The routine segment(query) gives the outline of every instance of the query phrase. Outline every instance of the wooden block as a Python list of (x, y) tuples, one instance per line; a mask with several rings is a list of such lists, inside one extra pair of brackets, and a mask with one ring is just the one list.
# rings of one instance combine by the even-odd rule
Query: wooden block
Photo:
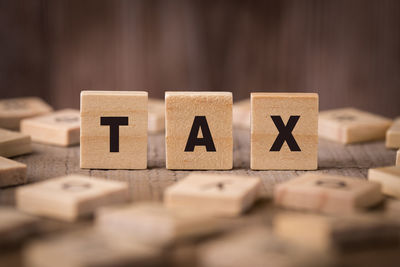
[(106, 205), (124, 202), (129, 199), (129, 189), (127, 183), (115, 181), (111, 181), (78, 175), (71, 175), (63, 177), (55, 178), (41, 182), (21, 187), (16, 190), (16, 200), (18, 209), (28, 213), (54, 218), (67, 221), (75, 221), (81, 216), (93, 213), (96, 208)]
[(222, 238), (211, 241), (200, 246), (198, 253), (199, 262), (201, 267), (217, 267), (268, 266), (288, 267), (299, 266), (327, 266), (332, 261), (327, 254), (318, 254), (304, 247), (295, 246), (290, 243), (275, 236), (267, 229), (251, 226), (246, 229), (237, 231)]
[(148, 132), (151, 133), (156, 133), (161, 132), (165, 130), (165, 103), (163, 100), (155, 99), (149, 99), (148, 102)]
[(25, 134), (30, 135), (33, 141), (48, 144), (63, 146), (67, 146), (79, 144), (80, 132), (80, 114), (79, 110), (65, 109), (33, 118), (23, 119), (21, 122), (21, 132)]
[(110, 169), (147, 169), (147, 127), (148, 123), (147, 112), (147, 92), (121, 91), (81, 91), (81, 127), (80, 168), (87, 168)]
[(129, 266), (160, 266), (156, 264), (161, 264), (161, 253), (159, 249), (146, 246), (138, 243), (131, 239), (114, 238), (113, 236), (105, 235), (93, 230), (81, 230), (81, 231), (60, 235), (54, 237), (36, 241), (31, 243), (25, 248), (23, 253), (25, 266), (38, 267), (52, 267), (56, 266), (63, 267), (84, 267)]
[(317, 129), (318, 121), (318, 94), (310, 93), (251, 93), (251, 169), (262, 170), (312, 170), (317, 169), (318, 137)]
[(339, 252), (353, 253), (357, 251), (371, 249), (382, 248), (398, 248), (400, 243), (400, 239), (398, 234), (400, 230), (400, 223), (389, 220), (384, 220), (380, 217), (375, 216), (362, 215), (343, 217), (330, 217), (308, 214), (297, 214), (283, 213), (274, 217), (273, 224), (274, 233), (278, 236), (294, 243), (302, 247), (308, 247), (312, 249), (325, 251), (333, 249)]
[(41, 99), (37, 97), (25, 97), (23, 98), (18, 98), (6, 99), (0, 100), (0, 128), (12, 129), (14, 130), (19, 129), (21, 119), (32, 117), (53, 111), (51, 107)]
[(399, 166), (400, 166), (400, 148), (397, 152), (396, 161), (396, 165)]
[(0, 129), (0, 156), (7, 157), (12, 157), (25, 154), (30, 153), (32, 152), (31, 141), (31, 137), (28, 135), (17, 132), (11, 131), (4, 129)]
[(119, 207), (108, 207), (100, 209), (96, 214), (96, 224), (98, 229), (117, 235), (131, 236), (140, 241), (146, 244), (164, 246), (172, 243), (178, 241), (188, 240), (209, 235), (219, 230), (216, 221), (209, 216), (200, 213), (196, 210), (191, 211), (187, 210), (177, 209), (171, 210), (158, 203), (141, 203)]
[(320, 174), (308, 173), (300, 177), (295, 178), (287, 182), (277, 185), (274, 190), (274, 200), (277, 205), (289, 208), (319, 212), (330, 213), (352, 213), (359, 209), (367, 208), (378, 203), (382, 200), (381, 189), (379, 183), (362, 180), (358, 178)]
[(319, 112), (319, 127), (318, 132), (320, 137), (345, 144), (377, 140), (384, 139), (386, 131), (390, 126), (392, 122), (390, 119), (353, 108), (340, 108), (342, 109), (337, 109)]
[(201, 212), (222, 216), (235, 216), (239, 215), (248, 209), (256, 199), (261, 186), (261, 180), (256, 177), (239, 176), (231, 175), (207, 174), (199, 174), (193, 173), (184, 179), (166, 189), (164, 196), (164, 202), (167, 207), (171, 208), (192, 209)]
[(382, 193), (386, 195), (391, 196), (398, 198), (400, 198), (400, 166), (388, 166), (390, 167), (386, 167), (371, 169), (369, 169), (368, 174), (368, 178), (370, 181), (374, 181), (380, 183), (382, 186)]
[(22, 184), (26, 183), (27, 179), (26, 177), (27, 167), (25, 164), (12, 160), (2, 157), (0, 157), (0, 187), (12, 186), (15, 185)]
[(232, 169), (233, 161), (232, 113), (232, 93), (228, 92), (166, 92), (165, 96), (166, 104), (166, 169)]
[(0, 207), (0, 247), (8, 247), (12, 244), (16, 244), (21, 242), (24, 239), (30, 236), (37, 231), (38, 221), (36, 218), (18, 211), (10, 207), (6, 207), (2, 206), (4, 207)]
[(389, 148), (400, 148), (400, 117), (399, 117), (397, 118), (396, 118), (390, 128), (387, 130), (386, 135), (386, 147)]
[(245, 99), (240, 101), (233, 104), (233, 126), (244, 129), (250, 129), (250, 115), (251, 111), (250, 104), (250, 99)]

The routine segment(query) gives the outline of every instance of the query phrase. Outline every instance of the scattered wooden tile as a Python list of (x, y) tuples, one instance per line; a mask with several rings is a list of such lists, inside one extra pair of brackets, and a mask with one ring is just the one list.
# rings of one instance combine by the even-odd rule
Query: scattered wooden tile
[(165, 96), (166, 104), (166, 165), (167, 169), (232, 169), (233, 161), (232, 113), (232, 93), (228, 92), (166, 92)]
[(299, 246), (295, 246), (290, 243), (275, 236), (267, 229), (251, 226), (244, 230), (238, 231), (223, 237), (201, 245), (198, 252), (199, 265), (203, 267), (226, 267), (259, 266), (275, 266), (282, 267), (305, 266), (309, 267), (314, 266), (325, 266), (332, 261), (328, 254), (318, 254), (307, 248)]
[(390, 126), (392, 122), (390, 119), (353, 108), (342, 108), (340, 109), (329, 110), (320, 112), (319, 117), (319, 125), (318, 132), (320, 137), (346, 144), (369, 141), (384, 139), (387, 130)]
[(20, 243), (24, 239), (30, 236), (36, 232), (37, 228), (38, 219), (32, 216), (20, 212), (13, 208), (4, 206), (0, 208), (0, 247), (10, 246), (11, 245)]
[(147, 112), (147, 92), (121, 91), (81, 91), (81, 127), (80, 168), (87, 168), (110, 169), (143, 169), (147, 168), (147, 127), (148, 123)]
[(149, 99), (148, 102), (148, 132), (151, 133), (157, 133), (161, 132), (165, 130), (165, 104), (164, 100), (154, 99)]
[(250, 129), (250, 116), (251, 110), (250, 99), (245, 99), (240, 101), (233, 104), (233, 126), (244, 129)]
[(32, 214), (54, 218), (66, 221), (75, 221), (81, 216), (93, 213), (96, 208), (106, 205), (124, 202), (129, 199), (129, 191), (127, 183), (94, 178), (78, 175), (70, 175), (62, 177), (51, 179), (41, 182), (20, 187), (16, 190), (16, 200), (18, 209)]
[(12, 157), (30, 153), (32, 152), (31, 141), (31, 139), (29, 135), (24, 134), (4, 129), (0, 129), (0, 156), (7, 157)]
[(397, 152), (396, 161), (396, 166), (400, 166), (400, 148)]
[(96, 214), (96, 222), (97, 228), (111, 233), (116, 235), (120, 234), (133, 237), (141, 242), (151, 245), (156, 245), (165, 246), (177, 241), (188, 240), (205, 236), (214, 233), (218, 230), (218, 226), (215, 220), (211, 217), (200, 213), (196, 210), (191, 211), (187, 210), (177, 209), (171, 210), (158, 203), (142, 203), (118, 207), (106, 207), (99, 210)]
[(53, 111), (51, 107), (41, 99), (37, 97), (26, 97), (24, 98), (16, 98), (6, 99), (0, 100), (0, 127), (3, 128), (15, 130), (15, 129), (19, 129), (21, 119), (32, 117)]
[(79, 144), (80, 132), (80, 114), (79, 110), (69, 109), (64, 109), (51, 113), (31, 118), (21, 120), (21, 132), (25, 134), (30, 135), (33, 141), (48, 144), (63, 146), (67, 146)]
[(192, 209), (198, 212), (202, 212), (222, 216), (235, 216), (239, 215), (248, 209), (255, 202), (261, 186), (261, 180), (255, 177), (213, 174), (199, 174), (193, 173), (184, 179), (166, 189), (164, 196), (164, 202), (167, 207), (171, 208)]
[(400, 198), (400, 166), (391, 166), (387, 167), (383, 167), (379, 168), (369, 169), (368, 174), (368, 178), (370, 181), (374, 181), (380, 183), (382, 186), (382, 193), (386, 195), (392, 196), (398, 198)]
[(389, 148), (400, 148), (400, 116), (393, 121), (393, 123), (386, 133), (386, 147)]
[(317, 127), (318, 123), (318, 94), (310, 93), (251, 93), (251, 168), (258, 170), (312, 170), (317, 169), (318, 137)]
[(26, 183), (27, 179), (26, 174), (27, 170), (27, 166), (25, 164), (12, 160), (2, 157), (0, 157), (0, 187), (3, 187), (17, 185)]
[(120, 237), (115, 237), (92, 230), (82, 230), (80, 231), (56, 236), (51, 238), (35, 241), (26, 246), (23, 253), (25, 266), (31, 266), (52, 267), (56, 266), (67, 267), (88, 267), (125, 266), (160, 266), (162, 260), (162, 256), (159, 249), (146, 246), (139, 243), (131, 239), (124, 239)]
[(382, 200), (381, 187), (379, 183), (367, 181), (357, 178), (320, 174), (308, 173), (300, 177), (295, 178), (287, 182), (276, 185), (274, 192), (274, 200), (277, 205), (289, 208), (319, 212), (330, 213), (352, 213), (360, 209), (366, 208), (376, 204)]
[(367, 250), (381, 248), (399, 248), (400, 244), (400, 237), (398, 234), (400, 230), (400, 223), (389, 220), (384, 220), (380, 217), (368, 215), (356, 215), (345, 217), (330, 217), (308, 214), (292, 213), (281, 213), (274, 217), (273, 224), (274, 233), (280, 237), (304, 247), (308, 247), (317, 250), (328, 250), (333, 249), (339, 252), (344, 252), (349, 253), (357, 251)]

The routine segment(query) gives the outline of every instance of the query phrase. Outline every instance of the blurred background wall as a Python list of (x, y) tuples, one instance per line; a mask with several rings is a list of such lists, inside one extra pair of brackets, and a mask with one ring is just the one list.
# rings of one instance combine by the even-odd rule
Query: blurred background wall
[(163, 98), (165, 90), (221, 90), (233, 91), (235, 101), (248, 97), (251, 91), (319, 92), (321, 109), (346, 106), (354, 106), (389, 116), (400, 115), (400, 0), (299, 0), (243, 1), (131, 0), (89, 0), (0, 0), (0, 98), (34, 95), (41, 96), (57, 108), (79, 107), (79, 92), (84, 89), (99, 90), (148, 90), (151, 97)]

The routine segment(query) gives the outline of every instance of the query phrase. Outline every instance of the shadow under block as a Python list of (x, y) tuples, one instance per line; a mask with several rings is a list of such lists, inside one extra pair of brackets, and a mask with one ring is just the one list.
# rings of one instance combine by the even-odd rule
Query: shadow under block
[(4, 129), (0, 129), (0, 156), (7, 157), (12, 157), (25, 154), (30, 153), (32, 152), (31, 141), (31, 137), (28, 135)]
[(169, 208), (190, 209), (216, 216), (237, 216), (249, 209), (257, 198), (261, 185), (261, 180), (255, 177), (213, 174), (198, 174), (194, 173), (166, 189), (164, 196), (164, 203)]
[(251, 169), (258, 170), (317, 170), (318, 158), (318, 94), (310, 93), (251, 93)]
[(233, 104), (233, 126), (244, 129), (250, 129), (250, 115), (251, 111), (250, 104), (250, 99), (245, 99), (240, 101)]
[(148, 102), (148, 132), (151, 133), (156, 133), (161, 132), (165, 130), (165, 104), (164, 100), (154, 99), (150, 99), (149, 97)]
[(319, 136), (326, 139), (346, 144), (384, 139), (387, 130), (390, 126), (392, 122), (390, 119), (353, 108), (340, 108), (342, 109), (337, 109), (319, 112)]
[(93, 213), (95, 209), (101, 206), (125, 202), (129, 199), (129, 191), (127, 183), (87, 177), (79, 175), (68, 176), (51, 179), (37, 183), (24, 186), (17, 188), (16, 195), (16, 201), (18, 209), (22, 211), (40, 216), (44, 216), (67, 221), (76, 221), (80, 216)]
[(0, 100), (0, 128), (12, 129), (15, 130), (20, 128), (20, 122), (22, 119), (36, 116), (44, 114), (52, 111), (51, 107), (41, 99), (37, 97), (26, 97), (24, 98), (18, 98), (6, 99)]
[(349, 214), (361, 209), (369, 207), (379, 203), (383, 197), (381, 193), (381, 187), (379, 183), (367, 181), (356, 178), (323, 174), (317, 174), (309, 173), (278, 185), (274, 188), (274, 200), (277, 205), (293, 209), (305, 210), (317, 212), (340, 214)]
[(120, 207), (107, 207), (99, 209), (96, 213), (96, 223), (97, 229), (116, 235), (130, 236), (143, 243), (151, 245), (161, 246), (165, 246), (177, 241), (187, 240), (208, 235), (217, 231), (217, 224), (215, 220), (209, 216), (203, 215), (196, 210), (169, 209), (160, 203), (141, 203), (139, 204), (133, 204)]
[(399, 199), (400, 199), (400, 166), (388, 166), (390, 167), (385, 167), (379, 168), (369, 169), (368, 174), (368, 178), (370, 181), (374, 181), (380, 183), (382, 186), (382, 193), (389, 196), (395, 197)]
[(26, 179), (27, 167), (25, 164), (12, 160), (2, 157), (0, 157), (0, 187), (3, 187), (17, 185), (26, 183), (27, 177)]
[(39, 267), (104, 267), (108, 266), (112, 267), (117, 266), (162, 266), (157, 264), (161, 264), (161, 253), (159, 249), (149, 247), (141, 244), (131, 239), (114, 238), (113, 236), (103, 234), (93, 230), (81, 230), (81, 231), (63, 234), (45, 239), (37, 240), (26, 246), (23, 252), (24, 262), (24, 266)]
[(166, 92), (165, 96), (166, 106), (166, 169), (212, 169), (221, 170), (232, 169), (233, 163), (232, 110), (232, 93), (228, 92)]
[(325, 251), (333, 249), (339, 252), (343, 252), (348, 253), (370, 249), (375, 249), (379, 246), (382, 248), (399, 248), (400, 236), (399, 237), (400, 223), (392, 220), (384, 220), (380, 217), (375, 217), (371, 215), (359, 215), (332, 217), (311, 214), (291, 213), (282, 213), (275, 216), (273, 220), (273, 225), (274, 233), (278, 236), (302, 247), (308, 247), (312, 249)]
[(81, 91), (81, 129), (80, 168), (109, 169), (147, 169), (147, 127), (148, 129), (147, 105), (148, 99), (147, 92), (131, 91)]
[(399, 117), (397, 118), (396, 118), (390, 128), (387, 130), (386, 135), (386, 147), (389, 148), (400, 148), (400, 117)]
[(21, 132), (31, 136), (33, 142), (37, 142), (54, 145), (67, 146), (79, 144), (80, 132), (80, 114), (79, 110), (67, 109), (56, 111), (56, 112), (22, 120), (21, 123)]

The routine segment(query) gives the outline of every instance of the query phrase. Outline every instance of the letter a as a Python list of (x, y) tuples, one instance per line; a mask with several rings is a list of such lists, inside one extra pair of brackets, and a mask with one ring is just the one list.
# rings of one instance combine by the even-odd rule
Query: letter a
[[(197, 146), (205, 146), (208, 153), (209, 152), (214, 152), (216, 151), (215, 147), (210, 131), (207, 121), (205, 116), (195, 116), (187, 143), (184, 151), (187, 152), (193, 152), (196, 145)], [(198, 138), (198, 133), (200, 129), (200, 127), (203, 136), (202, 138)]]
[(272, 119), (279, 132), (279, 134), (276, 139), (275, 141), (270, 149), (270, 151), (280, 151), (285, 141), (289, 147), (291, 151), (301, 151), (301, 150), (292, 134), (292, 132), (300, 117), (301, 116), (290, 116), (290, 117), (286, 126), (284, 124), (282, 120), (281, 116), (271, 116)]

